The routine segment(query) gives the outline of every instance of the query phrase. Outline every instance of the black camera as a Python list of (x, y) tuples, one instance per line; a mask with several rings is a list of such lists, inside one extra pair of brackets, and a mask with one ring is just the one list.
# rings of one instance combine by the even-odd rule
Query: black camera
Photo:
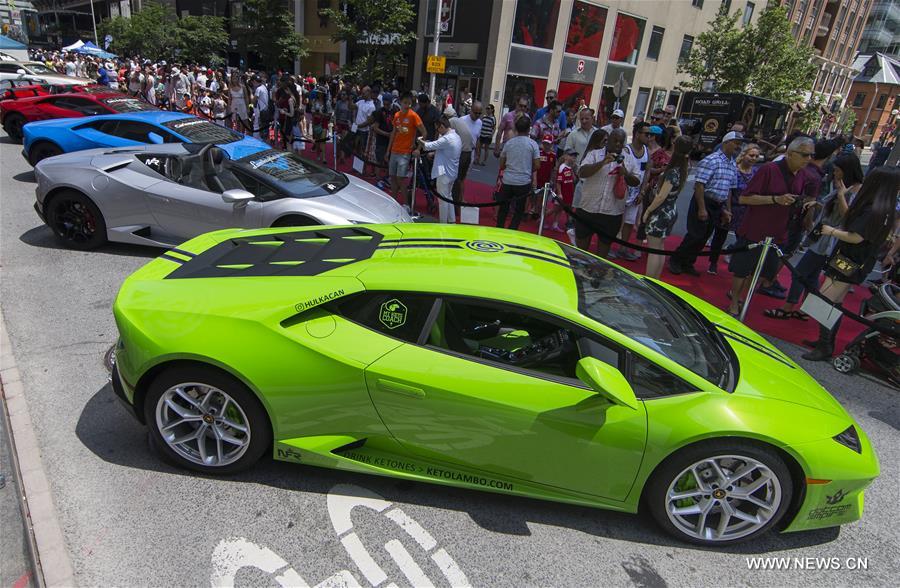
[(817, 242), (821, 238), (822, 234), (822, 228), (823, 226), (821, 222), (815, 225), (808, 235), (808, 243), (813, 244)]

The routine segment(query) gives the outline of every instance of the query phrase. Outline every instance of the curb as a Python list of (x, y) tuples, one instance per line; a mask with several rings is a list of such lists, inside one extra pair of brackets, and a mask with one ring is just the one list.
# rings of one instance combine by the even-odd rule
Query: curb
[(11, 439), (13, 460), (18, 471), (18, 477), (24, 488), (24, 499), (26, 526), (30, 526), (33, 537), (33, 547), (38, 586), (75, 586), (73, 570), (53, 501), (49, 483), (42, 464), (40, 450), (28, 409), (21, 375), (17, 367), (1, 310), (0, 311), (0, 387), (5, 401)]

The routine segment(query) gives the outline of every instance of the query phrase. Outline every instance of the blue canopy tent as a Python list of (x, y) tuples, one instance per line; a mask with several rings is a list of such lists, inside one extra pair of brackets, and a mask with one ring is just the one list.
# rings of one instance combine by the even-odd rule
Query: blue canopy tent
[(90, 41), (89, 41), (73, 51), (77, 53), (94, 56), (104, 59), (108, 59), (116, 57), (115, 54), (102, 50)]
[(0, 51), (8, 54), (13, 58), (25, 61), (28, 60), (27, 46), (20, 42), (0, 34)]

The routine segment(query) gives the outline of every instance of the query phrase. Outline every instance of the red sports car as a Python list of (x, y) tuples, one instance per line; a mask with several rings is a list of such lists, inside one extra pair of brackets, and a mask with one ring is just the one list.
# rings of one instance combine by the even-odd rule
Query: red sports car
[(22, 138), (22, 127), (29, 122), (58, 118), (66, 118), (153, 110), (157, 110), (154, 106), (132, 97), (101, 87), (88, 87), (83, 90), (58, 94), (39, 95), (0, 101), (0, 123), (12, 140), (19, 142)]
[(77, 92), (94, 93), (110, 93), (110, 87), (99, 85), (92, 85), (52, 84), (46, 83), (42, 84), (36, 83), (30, 80), (2, 80), (0, 83), (0, 101), (29, 97)]

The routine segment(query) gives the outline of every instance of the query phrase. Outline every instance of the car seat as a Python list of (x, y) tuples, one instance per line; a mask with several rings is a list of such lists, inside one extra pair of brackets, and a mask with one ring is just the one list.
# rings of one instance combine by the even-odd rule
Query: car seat
[(220, 148), (215, 146), (210, 148), (203, 162), (205, 180), (208, 187), (212, 192), (223, 193), (228, 190), (235, 189), (244, 189), (244, 187), (233, 172), (225, 166), (225, 152)]

